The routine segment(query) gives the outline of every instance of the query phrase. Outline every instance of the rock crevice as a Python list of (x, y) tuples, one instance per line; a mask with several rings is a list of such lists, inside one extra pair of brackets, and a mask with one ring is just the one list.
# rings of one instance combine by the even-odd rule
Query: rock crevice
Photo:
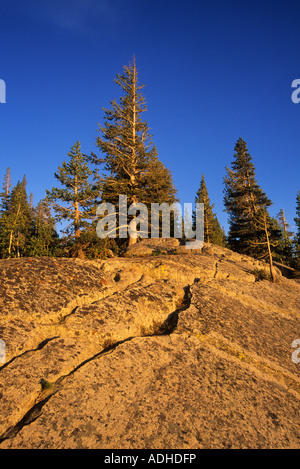
[(291, 360), (291, 345), (294, 339), (300, 338), (299, 317), (300, 285), (277, 272), (278, 280), (275, 285), (266, 280), (255, 282), (254, 268), (268, 269), (267, 265), (217, 246), (205, 245), (198, 253), (173, 243), (148, 242), (131, 247), (127, 257), (96, 261), (68, 259), (21, 259), (0, 261), (0, 338), (5, 341), (7, 352), (6, 362), (0, 368), (0, 448), (246, 448), (300, 448), (299, 420), (300, 380), (299, 366)]

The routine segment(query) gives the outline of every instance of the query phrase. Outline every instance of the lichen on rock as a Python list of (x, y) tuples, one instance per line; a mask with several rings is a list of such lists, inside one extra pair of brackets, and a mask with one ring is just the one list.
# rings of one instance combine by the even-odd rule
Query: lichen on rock
[(299, 421), (300, 367), (291, 360), (291, 343), (300, 337), (299, 283), (284, 277), (277, 270), (278, 282), (274, 284), (267, 280), (255, 281), (255, 268), (268, 270), (268, 265), (217, 246), (205, 245), (201, 251), (185, 253), (177, 240), (159, 241), (145, 240), (132, 246), (125, 257), (113, 257), (106, 260), (89, 260), (41, 258), (0, 260), (0, 338), (6, 344), (6, 362), (0, 365), (0, 448), (167, 448), (300, 448)]

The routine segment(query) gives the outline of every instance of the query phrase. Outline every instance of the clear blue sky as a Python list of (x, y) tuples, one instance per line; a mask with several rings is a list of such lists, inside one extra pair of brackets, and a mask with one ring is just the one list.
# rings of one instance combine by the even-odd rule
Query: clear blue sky
[(144, 116), (150, 127), (160, 158), (171, 171), (182, 203), (193, 202), (203, 173), (220, 222), (227, 230), (227, 215), (223, 210), (223, 179), (226, 165), (231, 165), (236, 141), (241, 137), (246, 141), (255, 165), (257, 180), (273, 203), (270, 213), (275, 216), (282, 207), (292, 228), (294, 223), (296, 196), (299, 189), (300, 105), (292, 102), (292, 81), (300, 77), (299, 45), (300, 41), (300, 1), (215, 0), (0, 0), (0, 79), (6, 80), (6, 104), (0, 104), (0, 182), (10, 165), (14, 184), (26, 174), (28, 194), (33, 192), (35, 204), (57, 183), (53, 175), (76, 140), (80, 140), (84, 153), (96, 151), (97, 122), (103, 123), (103, 107), (108, 108), (111, 100), (119, 96), (119, 88), (113, 81), (135, 54), (141, 83), (145, 84), (144, 93), (147, 99), (148, 111)]

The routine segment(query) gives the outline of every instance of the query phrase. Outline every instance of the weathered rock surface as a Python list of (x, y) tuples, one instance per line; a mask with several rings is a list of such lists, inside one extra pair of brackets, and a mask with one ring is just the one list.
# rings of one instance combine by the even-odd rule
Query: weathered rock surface
[(275, 285), (266, 280), (257, 282), (253, 272), (256, 268), (267, 270), (267, 265), (216, 246), (206, 245), (200, 250), (187, 250), (175, 240), (150, 242), (146, 240), (131, 247), (126, 257), (95, 261), (49, 258), (0, 260), (0, 338), (6, 343), (6, 362), (0, 366), (0, 448), (167, 448), (300, 448), (299, 412), (300, 390), (300, 365), (291, 360), (293, 339), (300, 339), (300, 285), (277, 272), (278, 279)]

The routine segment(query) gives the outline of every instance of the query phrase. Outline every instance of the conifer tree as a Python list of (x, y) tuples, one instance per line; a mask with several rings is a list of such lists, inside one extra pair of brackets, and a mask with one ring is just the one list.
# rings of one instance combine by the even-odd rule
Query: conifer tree
[(277, 217), (278, 228), (281, 232), (281, 236), (278, 242), (276, 249), (276, 258), (281, 262), (287, 265), (291, 265), (293, 261), (293, 243), (291, 238), (293, 234), (290, 230), (289, 224), (287, 223), (285, 213), (283, 209), (281, 209), (278, 214)]
[(277, 216), (277, 219), (281, 227), (283, 233), (283, 237), (285, 241), (289, 241), (287, 240), (290, 239), (292, 235), (292, 233), (290, 230), (289, 224), (287, 223), (285, 214), (284, 209), (280, 209), (280, 210)]
[(53, 187), (51, 191), (47, 190), (47, 199), (51, 202), (56, 213), (56, 219), (61, 222), (66, 221), (70, 223), (65, 227), (65, 232), (68, 236), (67, 240), (72, 242), (75, 250), (75, 254), (81, 257), (84, 257), (83, 247), (80, 242), (83, 229), (88, 228), (91, 220), (95, 217), (96, 207), (96, 200), (99, 194), (99, 189), (93, 185), (93, 178), (94, 174), (88, 165), (88, 157), (81, 152), (81, 146), (78, 140), (68, 153), (69, 161), (64, 161), (53, 176), (62, 184), (60, 188)]
[[(226, 244), (226, 237), (224, 232), (221, 227), (216, 214), (213, 212), (214, 204), (211, 204), (205, 180), (204, 174), (202, 174), (199, 188), (196, 194), (195, 203), (204, 203), (204, 242), (211, 243), (223, 246), (227, 245)], [(195, 221), (195, 211), (193, 215)]]
[(4, 178), (2, 189), (3, 189), (0, 195), (1, 199), (0, 206), (0, 257), (6, 257), (7, 252), (6, 245), (6, 216), (3, 215), (8, 211), (9, 195), (10, 197), (11, 177), (10, 168), (7, 168)]
[(32, 218), (26, 190), (26, 179), (24, 175), (23, 181), (17, 183), (17, 184), (12, 190), (6, 202), (6, 210), (2, 213), (1, 222), (1, 232), (0, 241), (1, 257), (19, 257), (27, 255), (28, 240), (29, 240), (32, 227)]
[[(96, 140), (96, 144), (104, 156), (99, 159), (92, 153), (92, 160), (94, 164), (104, 163), (104, 174), (102, 182), (103, 191), (102, 196), (103, 201), (118, 205), (119, 194), (127, 196), (128, 206), (135, 203), (141, 202), (147, 205), (155, 202), (160, 203), (165, 202), (172, 204), (176, 199), (176, 190), (173, 184), (171, 173), (158, 158), (156, 148), (153, 144), (147, 123), (142, 120), (142, 115), (146, 110), (146, 101), (141, 92), (144, 86), (139, 84), (135, 58), (132, 65), (124, 66), (123, 74), (117, 76), (115, 81), (123, 91), (119, 103), (115, 100), (111, 101), (111, 110), (105, 110), (104, 125), (99, 126), (100, 135)], [(136, 242), (136, 238), (130, 237), (129, 244)]]
[(296, 232), (296, 239), (299, 245), (300, 243), (300, 189), (297, 194), (296, 201), (296, 216), (294, 219), (294, 220), (296, 224), (297, 231)]
[(270, 266), (270, 279), (275, 283), (276, 277), (273, 265), (273, 260), (274, 254), (272, 248), (278, 249), (278, 246), (280, 238), (280, 231), (276, 219), (270, 217), (270, 216), (264, 206), (258, 210), (255, 216), (255, 231), (253, 239), (249, 240), (252, 246), (260, 249), (256, 251), (256, 256), (263, 258), (268, 258)]
[[(274, 237), (278, 240), (278, 232), (273, 225), (270, 224), (270, 218), (267, 213), (267, 209), (272, 203), (257, 183), (255, 175), (255, 168), (245, 142), (241, 137), (235, 145), (234, 159), (230, 168), (227, 167), (227, 174), (224, 179), (225, 187), (224, 205), (226, 210), (229, 215), (229, 226), (228, 241), (230, 249), (256, 257), (263, 257), (268, 255), (265, 244), (266, 240), (265, 224), (264, 221), (266, 219), (268, 228), (270, 230), (270, 238)], [(266, 211), (266, 216), (262, 215), (262, 211)]]
[(55, 229), (55, 220), (52, 215), (48, 200), (45, 198), (40, 201), (34, 209), (32, 206), (33, 218), (33, 228), (31, 237), (29, 242), (29, 246), (30, 256), (51, 256), (55, 255), (57, 248), (58, 235)]
[(296, 216), (294, 220), (296, 224), (296, 232), (293, 240), (294, 248), (294, 257), (295, 255), (294, 265), (297, 270), (300, 270), (300, 189), (297, 194), (296, 201)]
[(2, 199), (1, 204), (1, 208), (0, 212), (2, 213), (6, 211), (8, 208), (8, 206), (10, 191), (12, 185), (11, 180), (11, 171), (9, 167), (8, 167), (5, 174), (4, 179), (3, 186), (3, 190), (1, 194), (0, 194)]

